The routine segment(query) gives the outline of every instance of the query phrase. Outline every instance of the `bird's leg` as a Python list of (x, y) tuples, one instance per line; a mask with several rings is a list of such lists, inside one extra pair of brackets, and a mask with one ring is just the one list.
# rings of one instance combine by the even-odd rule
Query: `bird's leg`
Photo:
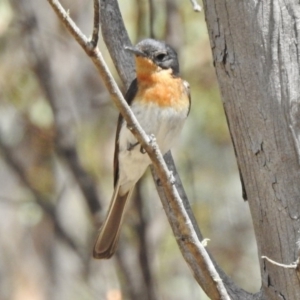
[[(138, 142), (137, 142), (133, 144), (129, 143), (128, 148), (127, 146), (127, 151), (131, 151), (140, 143)], [(145, 154), (146, 152), (146, 151), (141, 145), (140, 147), (140, 153)]]
[[(149, 142), (150, 144), (156, 141), (156, 138), (154, 134), (150, 134), (149, 136), (148, 134)], [(140, 150), (140, 152), (143, 154), (147, 153), (146, 152), (146, 151), (141, 145)]]
[[(129, 143), (128, 148), (127, 146), (127, 151), (131, 151), (132, 150), (139, 144), (138, 140), (137, 142), (133, 144)], [(154, 135), (152, 134), (151, 134), (147, 137), (149, 137), (149, 141), (150, 143), (154, 141), (156, 141), (156, 139)], [(140, 153), (145, 154), (146, 152), (146, 151), (141, 145), (140, 147)]]
[(128, 144), (127, 151), (131, 151), (140, 143), (138, 142), (137, 142), (133, 144), (130, 143)]
[[(138, 142), (137, 142), (133, 144), (129, 143), (128, 148), (127, 146), (127, 151), (131, 151), (140, 143)], [(140, 147), (140, 153), (145, 154), (146, 152), (146, 151), (141, 145)]]

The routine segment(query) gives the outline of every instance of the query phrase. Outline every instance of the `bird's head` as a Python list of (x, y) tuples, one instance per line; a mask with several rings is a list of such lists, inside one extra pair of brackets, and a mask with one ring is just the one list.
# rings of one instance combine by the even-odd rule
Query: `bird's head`
[(136, 63), (137, 71), (150, 71), (156, 71), (159, 69), (167, 69), (171, 70), (174, 75), (179, 75), (179, 65), (176, 51), (170, 46), (164, 42), (151, 39), (144, 39), (134, 46), (132, 47), (125, 47), (125, 49), (131, 52), (135, 55), (136, 59)]

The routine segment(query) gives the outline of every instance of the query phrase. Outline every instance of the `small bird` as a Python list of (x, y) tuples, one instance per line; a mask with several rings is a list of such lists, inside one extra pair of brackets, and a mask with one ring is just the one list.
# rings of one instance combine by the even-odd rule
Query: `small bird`
[[(136, 66), (136, 78), (131, 84), (125, 96), (126, 100), (138, 121), (144, 130), (148, 135), (154, 135), (160, 150), (163, 154), (169, 151), (178, 136), (189, 113), (191, 101), (188, 83), (179, 77), (179, 66), (176, 52), (173, 48), (164, 42), (151, 39), (145, 39), (140, 42), (134, 47), (126, 47), (126, 49), (134, 54)], [(114, 165), (114, 191), (107, 215), (96, 240), (93, 253), (94, 258), (104, 259), (108, 259), (115, 253), (125, 210), (126, 204), (131, 196), (135, 185), (152, 161), (128, 128), (126, 122), (120, 113), (118, 120), (115, 142)]]

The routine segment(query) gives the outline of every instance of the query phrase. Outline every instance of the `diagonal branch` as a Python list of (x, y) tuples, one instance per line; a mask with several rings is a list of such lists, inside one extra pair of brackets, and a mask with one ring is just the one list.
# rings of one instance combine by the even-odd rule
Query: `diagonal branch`
[(51, 5), (59, 17), (66, 27), (82, 47), (90, 58), (91, 58), (100, 74), (111, 96), (113, 101), (123, 116), (126, 122), (128, 127), (148, 154), (154, 163), (154, 165), (163, 183), (169, 186), (169, 190), (171, 191), (173, 185), (169, 182), (170, 176), (167, 166), (159, 150), (154, 138), (147, 136), (136, 119), (113, 78), (99, 49), (98, 48), (90, 49), (88, 40), (84, 34), (78, 28), (61, 5), (58, 0), (47, 0)]
[[(165, 196), (164, 207), (178, 244), (182, 253), (192, 270), (196, 279), (203, 289), (211, 299), (219, 299), (226, 300), (230, 298), (218, 273), (206, 250), (200, 241), (194, 229), (194, 225), (191, 220), (189, 214), (184, 205), (176, 187), (174, 178), (162, 156), (158, 148), (154, 138), (148, 137), (142, 129), (129, 107), (110, 73), (101, 53), (98, 48), (90, 49), (87, 38), (83, 35), (57, 0), (48, 0), (59, 18), (94, 63), (102, 78), (111, 96), (113, 101), (120, 111), (128, 125), (128, 127), (142, 146), (147, 152), (153, 163), (153, 167), (161, 185), (163, 186), (163, 193)], [(235, 285), (227, 288), (243, 294), (244, 298), (233, 297), (232, 299), (250, 299), (251, 295), (238, 288)], [(221, 271), (223, 280), (231, 283), (227, 276)], [(125, 75), (123, 81), (128, 85)], [(113, 14), (112, 9), (109, 14)], [(121, 31), (126, 30), (121, 27)], [(104, 1), (107, 3), (113, 1)]]
[(132, 55), (128, 55), (128, 51), (125, 50), (124, 46), (130, 46), (131, 44), (127, 31), (121, 29), (125, 28), (119, 7), (118, 2), (111, 3), (111, 1), (100, 1), (100, 17), (102, 37), (105, 42), (117, 71), (122, 81), (126, 88), (129, 88), (129, 86), (134, 79), (135, 75), (134, 59)]

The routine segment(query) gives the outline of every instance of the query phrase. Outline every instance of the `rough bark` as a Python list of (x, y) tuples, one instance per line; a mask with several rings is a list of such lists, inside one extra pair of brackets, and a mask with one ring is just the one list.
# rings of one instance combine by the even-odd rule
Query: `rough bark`
[[(215, 66), (229, 127), (236, 150), (237, 159), (247, 194), (257, 241), (259, 257), (266, 256), (280, 263), (290, 264), (298, 260), (299, 250), (298, 246), (300, 222), (299, 218), (300, 208), (300, 169), (299, 165), (300, 141), (300, 35), (300, 6), (298, 1), (290, 0), (256, 1), (224, 0), (204, 1), (206, 19)], [(261, 299), (276, 299), (295, 300), (300, 299), (300, 284), (295, 269), (282, 268), (260, 258), (262, 282)]]

